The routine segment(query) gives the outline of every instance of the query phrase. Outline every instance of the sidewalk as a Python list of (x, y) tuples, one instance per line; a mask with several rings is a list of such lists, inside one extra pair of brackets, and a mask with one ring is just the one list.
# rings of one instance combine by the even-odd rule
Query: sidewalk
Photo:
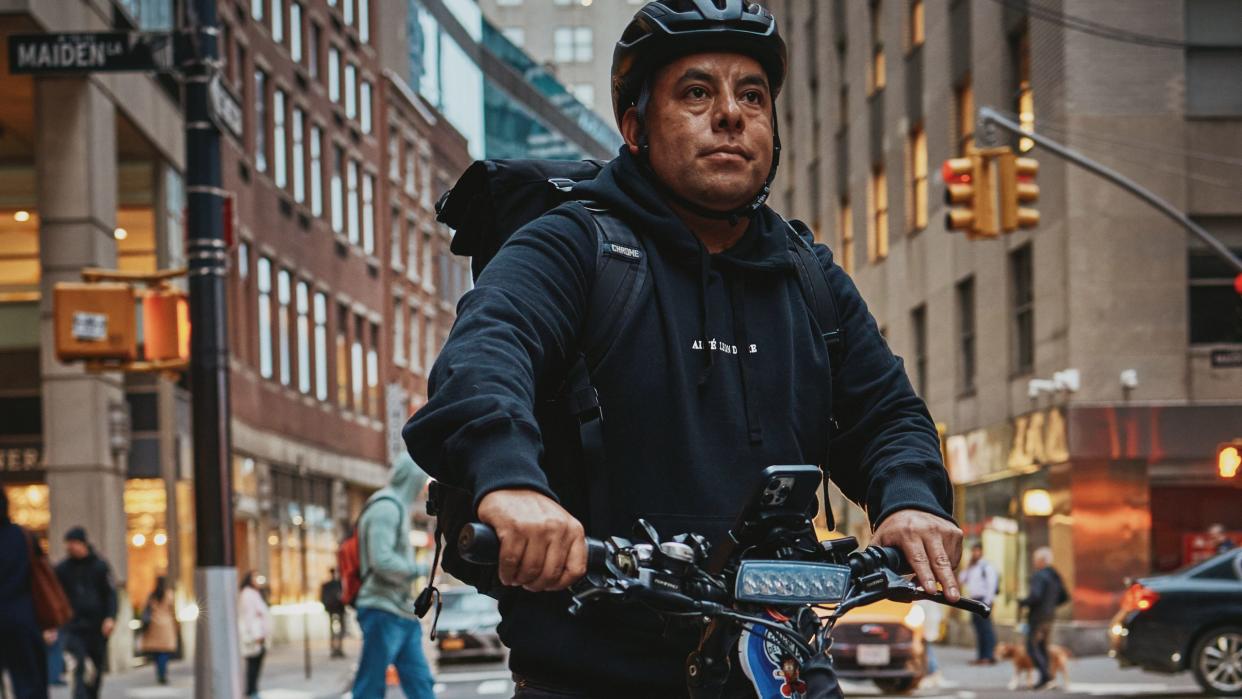
[[(259, 684), (261, 699), (341, 699), (343, 694), (347, 698), (360, 643), (356, 637), (345, 641), (346, 659), (331, 659), (327, 643), (311, 644), (311, 680), (305, 677), (303, 648), (300, 644), (284, 645), (271, 650), (265, 659)], [(105, 699), (193, 699), (193, 664), (192, 659), (170, 663), (168, 686), (156, 685), (153, 666), (149, 665), (133, 669), (122, 674), (105, 674), (101, 695)], [(50, 694), (51, 699), (71, 699), (68, 687), (56, 687)]]

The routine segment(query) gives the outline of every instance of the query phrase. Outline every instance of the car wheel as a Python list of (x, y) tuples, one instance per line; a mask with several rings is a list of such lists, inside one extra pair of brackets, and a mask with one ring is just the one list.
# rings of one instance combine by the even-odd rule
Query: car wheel
[(902, 694), (907, 693), (913, 690), (916, 684), (916, 678), (902, 677), (900, 678), (880, 678), (874, 679), (874, 682), (881, 692), (888, 694)]
[(1206, 692), (1220, 696), (1242, 696), (1242, 627), (1229, 626), (1211, 630), (1196, 644), (1191, 659), (1192, 666), (1196, 680)]

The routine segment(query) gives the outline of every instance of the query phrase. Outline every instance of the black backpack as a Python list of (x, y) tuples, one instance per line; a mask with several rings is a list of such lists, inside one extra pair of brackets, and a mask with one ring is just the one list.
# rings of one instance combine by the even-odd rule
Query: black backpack
[[(577, 182), (593, 179), (605, 164), (599, 161), (493, 160), (474, 162), (436, 205), (437, 220), (455, 229), (451, 252), (470, 257), (475, 280), (511, 235), (531, 221), (559, 206), (582, 206), (590, 215), (599, 242), (595, 281), (589, 295), (587, 318), (576, 359), (557, 392), (536, 406), (536, 416), (544, 433), (544, 467), (551, 485), (569, 512), (589, 512), (589, 503), (602, 501), (601, 479), (592, 477), (604, 464), (603, 413), (596, 390), (591, 383), (588, 357), (599, 357), (614, 333), (634, 312), (648, 278), (646, 255), (640, 241), (625, 223), (597, 204), (576, 198), (572, 189)], [(456, 534), (475, 518), (471, 492), (434, 479), (429, 485), (427, 512), (436, 518), (436, 552), (430, 582), (418, 599), (417, 610), (422, 617), (433, 603), (436, 564), (486, 595), (498, 596), (501, 590), (496, 566), (477, 566), (459, 557)], [(812, 234), (802, 221), (791, 221), (788, 238), (804, 299), (816, 318), (828, 348), (833, 371), (840, 365), (844, 346), (835, 302), (826, 276), (811, 248)], [(567, 454), (560, 451), (566, 443), (573, 445)]]

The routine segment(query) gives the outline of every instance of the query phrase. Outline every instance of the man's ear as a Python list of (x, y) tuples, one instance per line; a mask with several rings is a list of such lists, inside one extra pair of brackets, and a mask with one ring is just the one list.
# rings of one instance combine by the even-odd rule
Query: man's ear
[(625, 111), (622, 117), (621, 126), (621, 132), (627, 148), (632, 155), (638, 155), (640, 148), (640, 142), (643, 126), (640, 119), (637, 108), (632, 106)]

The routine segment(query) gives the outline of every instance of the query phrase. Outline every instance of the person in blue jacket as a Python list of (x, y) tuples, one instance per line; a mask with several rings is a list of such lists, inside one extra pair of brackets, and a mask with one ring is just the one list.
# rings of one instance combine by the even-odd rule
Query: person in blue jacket
[(500, 581), (518, 588), (501, 593), (502, 634), (520, 696), (677, 696), (685, 693), (684, 663), (698, 636), (667, 628), (648, 614), (601, 609), (571, 618), (564, 589), (585, 572), (585, 536), (627, 535), (640, 515), (666, 536), (691, 530), (718, 540), (740, 511), (762, 469), (773, 464), (829, 463), (832, 478), (871, 518), (875, 542), (903, 548), (922, 584), (956, 599), (961, 533), (951, 517), (952, 495), (934, 424), (856, 288), (825, 245), (813, 246), (835, 296), (845, 343), (842, 366), (835, 367), (801, 293), (783, 219), (764, 203), (778, 162), (775, 102), (785, 76), (786, 50), (771, 14), (759, 5), (732, 0), (660, 0), (641, 7), (617, 44), (613, 64), (614, 110), (626, 144), (593, 181), (578, 184), (573, 196), (596, 202), (628, 225), (640, 240), (650, 275), (636, 309), (589, 371), (604, 415), (603, 500), (576, 507), (551, 485), (540, 463), (551, 449), (563, 453), (574, 445), (544, 443), (565, 437), (536, 415), (576, 359), (597, 257), (595, 228), (582, 207), (561, 206), (514, 233), (459, 304), (456, 323), (430, 375), (428, 403), (407, 423), (403, 434), (412, 457), (432, 476), (471, 491), (479, 520), (496, 528), (500, 541)]
[(0, 679), (7, 671), (16, 699), (48, 699), (46, 646), (35, 616), (31, 590), (30, 543), (27, 532), (20, 526), (12, 522), (9, 516), (9, 503), (4, 489), (0, 486), (0, 570), (5, 571), (0, 577)]

